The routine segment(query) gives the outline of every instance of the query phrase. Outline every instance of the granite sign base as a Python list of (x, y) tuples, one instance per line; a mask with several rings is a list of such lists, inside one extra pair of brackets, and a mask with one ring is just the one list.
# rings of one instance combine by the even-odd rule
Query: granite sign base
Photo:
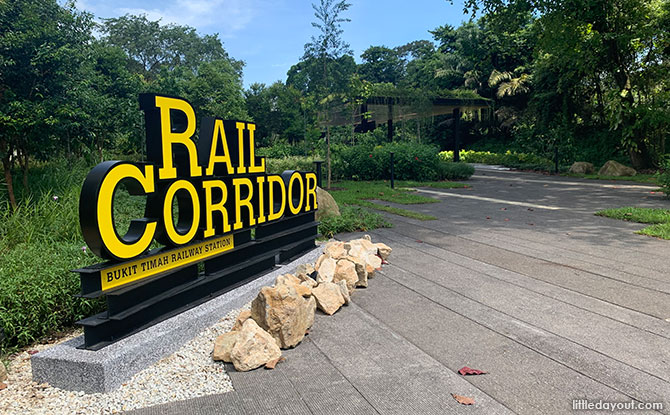
[(171, 354), (206, 328), (211, 326), (232, 310), (242, 307), (255, 298), (262, 286), (272, 285), (277, 276), (295, 271), (296, 266), (305, 263), (314, 263), (321, 252), (321, 248), (317, 247), (287, 264), (278, 266), (268, 273), (248, 283), (223, 294), (207, 302), (96, 351), (80, 349), (84, 342), (83, 336), (65, 342), (32, 356), (31, 360), (33, 380), (66, 390), (82, 391), (86, 393), (104, 393), (114, 390), (137, 373), (166, 356)]

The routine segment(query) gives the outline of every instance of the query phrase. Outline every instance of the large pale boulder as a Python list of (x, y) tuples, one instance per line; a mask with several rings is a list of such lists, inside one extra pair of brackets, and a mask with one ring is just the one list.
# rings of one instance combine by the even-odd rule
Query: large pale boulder
[(345, 281), (350, 294), (354, 291), (359, 279), (355, 264), (351, 261), (347, 259), (341, 259), (337, 261), (335, 273), (332, 281), (336, 283), (343, 280)]
[(594, 166), (592, 163), (586, 162), (574, 162), (570, 168), (569, 171), (570, 173), (583, 174), (593, 174), (595, 171)]
[(218, 361), (223, 361), (228, 363), (232, 363), (231, 357), (231, 353), (234, 346), (237, 340), (239, 335), (239, 331), (230, 331), (232, 332), (225, 333), (217, 337), (214, 344), (214, 348), (212, 356), (213, 360)]
[(342, 294), (339, 284), (331, 282), (325, 282), (319, 284), (313, 291), (313, 296), (316, 300), (317, 306), (320, 310), (329, 315), (333, 314), (346, 302)]
[(323, 253), (317, 260), (315, 267), (317, 271), (317, 282), (332, 282), (336, 269), (337, 264), (335, 260), (329, 256)]
[(303, 340), (306, 331), (313, 325), (316, 303), (313, 297), (306, 298), (299, 294), (294, 285), (280, 284), (273, 287), (263, 287), (257, 297), (252, 301), (251, 310), (251, 317), (276, 340), (278, 345), (282, 348), (289, 348), (295, 346)]
[(318, 209), (316, 213), (316, 219), (317, 221), (327, 216), (341, 216), (338, 205), (332, 196), (326, 191), (319, 187), (317, 187), (317, 199)]
[(637, 173), (635, 169), (626, 166), (613, 160), (608, 160), (599, 171), (598, 174), (602, 176), (633, 176)]
[(248, 319), (244, 324), (230, 353), (231, 360), (236, 370), (241, 371), (248, 371), (264, 365), (269, 362), (281, 358), (281, 351), (275, 340), (269, 333), (264, 330), (252, 319)]

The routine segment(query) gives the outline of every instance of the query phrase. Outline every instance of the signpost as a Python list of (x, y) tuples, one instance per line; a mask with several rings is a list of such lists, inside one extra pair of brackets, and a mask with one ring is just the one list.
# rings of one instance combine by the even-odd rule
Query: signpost
[[(141, 94), (140, 107), (145, 113), (148, 162), (106, 161), (91, 170), (82, 187), (79, 210), (82, 233), (90, 250), (108, 262), (76, 270), (81, 276), (81, 296), (88, 298), (106, 296), (108, 311), (77, 322), (84, 327), (84, 349), (96, 350), (201, 303), (255, 278), (274, 267), (277, 261), (283, 261), (313, 247), (318, 224), (315, 220), (317, 177), (313, 172), (286, 171), (279, 175), (266, 173), (265, 159), (255, 155), (254, 123), (206, 117), (200, 121), (200, 136), (197, 144), (192, 138), (196, 130), (195, 111), (185, 99), (153, 94)], [(118, 233), (113, 215), (114, 195), (122, 183), (132, 196), (146, 198), (145, 216), (132, 220), (125, 236)]]

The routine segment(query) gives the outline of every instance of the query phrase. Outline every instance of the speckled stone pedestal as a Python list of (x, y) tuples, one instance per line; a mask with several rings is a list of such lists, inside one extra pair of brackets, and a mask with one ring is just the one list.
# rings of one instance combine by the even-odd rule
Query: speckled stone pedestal
[(31, 361), (33, 378), (36, 382), (49, 384), (62, 389), (81, 391), (88, 393), (108, 392), (117, 388), (135, 374), (164, 357), (174, 352), (204, 329), (212, 325), (232, 310), (242, 307), (256, 296), (262, 286), (271, 285), (278, 275), (294, 271), (297, 266), (304, 263), (314, 263), (322, 250), (317, 247), (291, 262), (276, 268), (264, 276), (213, 299), (203, 304), (128, 337), (97, 351), (77, 349), (84, 342), (83, 335), (32, 356)]

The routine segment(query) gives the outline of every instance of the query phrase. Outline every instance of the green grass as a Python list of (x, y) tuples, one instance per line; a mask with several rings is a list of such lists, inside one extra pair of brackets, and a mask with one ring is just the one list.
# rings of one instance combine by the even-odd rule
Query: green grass
[(603, 210), (595, 213), (595, 215), (616, 219), (640, 223), (653, 224), (641, 230), (636, 233), (670, 240), (670, 210), (664, 209), (643, 208), (629, 207)]
[(381, 215), (357, 206), (349, 206), (345, 205), (340, 208), (341, 216), (328, 216), (321, 219), (319, 226), (319, 233), (326, 238), (332, 238), (336, 233), (347, 232), (365, 231), (378, 228), (387, 228), (393, 226)]
[(582, 178), (594, 180), (605, 180), (628, 181), (649, 184), (658, 184), (656, 175), (650, 174), (638, 174), (634, 176), (601, 176), (597, 174), (587, 174), (565, 173), (561, 173), (561, 176)]
[(334, 188), (330, 193), (340, 206), (356, 205), (383, 211), (402, 216), (423, 220), (437, 220), (435, 217), (412, 211), (371, 202), (369, 200), (378, 200), (400, 204), (425, 204), (439, 202), (434, 199), (420, 195), (411, 187), (458, 188), (464, 188), (469, 186), (461, 183), (451, 182), (429, 182), (399, 181), (395, 182), (395, 189), (391, 189), (389, 181), (342, 181), (334, 184)]

